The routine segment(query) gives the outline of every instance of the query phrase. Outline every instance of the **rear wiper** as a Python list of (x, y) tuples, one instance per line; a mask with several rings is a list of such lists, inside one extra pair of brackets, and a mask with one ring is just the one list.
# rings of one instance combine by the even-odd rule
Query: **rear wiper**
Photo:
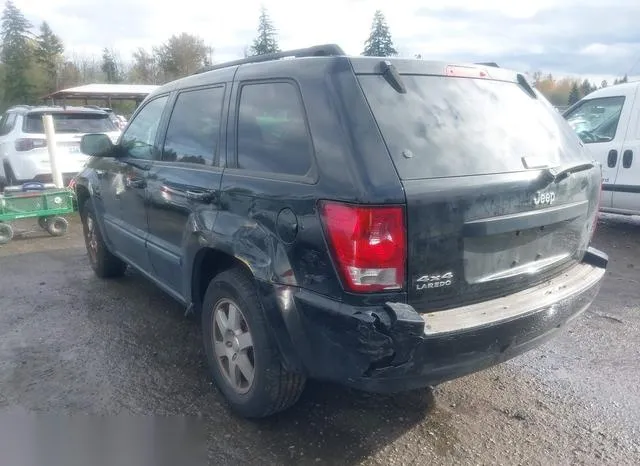
[(573, 163), (562, 165), (558, 167), (550, 168), (545, 169), (545, 173), (552, 179), (549, 181), (554, 181), (557, 183), (561, 181), (565, 178), (569, 176), (570, 174), (591, 169), (596, 165), (592, 162), (583, 162), (579, 163)]

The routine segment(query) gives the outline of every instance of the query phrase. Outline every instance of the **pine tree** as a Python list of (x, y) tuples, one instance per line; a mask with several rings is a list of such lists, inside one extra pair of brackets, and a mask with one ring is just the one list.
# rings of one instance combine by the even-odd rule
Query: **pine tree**
[(585, 79), (582, 83), (580, 87), (580, 93), (581, 97), (583, 97), (591, 93), (594, 89), (589, 80)]
[(374, 15), (369, 38), (365, 42), (365, 48), (362, 55), (367, 56), (384, 57), (397, 55), (398, 53), (393, 44), (390, 32), (383, 13), (379, 10), (377, 10)]
[(572, 85), (570, 93), (568, 99), (568, 105), (572, 105), (580, 100), (580, 93), (578, 87), (577, 82), (574, 81)]
[(279, 52), (280, 50), (277, 40), (277, 31), (273, 25), (265, 7), (262, 5), (259, 19), (258, 34), (253, 43), (250, 49), (250, 55), (262, 55), (272, 53)]
[(615, 85), (625, 83), (629, 82), (628, 81), (628, 76), (625, 74), (623, 78), (617, 78), (615, 79), (613, 84)]
[(31, 24), (11, 0), (7, 0), (2, 16), (2, 26), (0, 31), (1, 45), (2, 49), (0, 55), (2, 62), (7, 70), (4, 77), (5, 104), (30, 103), (32, 86), (29, 81), (27, 76), (32, 60), (32, 47), (30, 35)]
[(113, 52), (104, 47), (103, 52), (101, 69), (105, 76), (107, 83), (117, 83), (121, 81), (120, 76), (120, 71), (116, 62)]
[(46, 89), (47, 93), (51, 93), (57, 90), (58, 84), (58, 74), (63, 62), (63, 57), (64, 47), (60, 38), (52, 31), (47, 22), (43, 22), (40, 28), (40, 32), (36, 40), (36, 47), (35, 56), (37, 64), (42, 68), (46, 77)]

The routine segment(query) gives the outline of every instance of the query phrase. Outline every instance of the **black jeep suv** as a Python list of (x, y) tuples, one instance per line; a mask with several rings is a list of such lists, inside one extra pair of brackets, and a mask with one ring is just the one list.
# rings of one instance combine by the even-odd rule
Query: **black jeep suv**
[(345, 56), (339, 47), (331, 45), (250, 58), (212, 67), (157, 89), (137, 110), (115, 146), (104, 135), (86, 135), (81, 150), (93, 156), (77, 180), (76, 189), (91, 267), (99, 277), (121, 276), (129, 265), (201, 318), (203, 339), (213, 378), (231, 406), (244, 417), (263, 417), (288, 407), (297, 401), (307, 378), (330, 380), (368, 391), (387, 392), (414, 389), (462, 376), (505, 360), (538, 345), (587, 308), (596, 296), (607, 265), (607, 256), (589, 246), (597, 220), (602, 173), (564, 119), (520, 74), (493, 66)]

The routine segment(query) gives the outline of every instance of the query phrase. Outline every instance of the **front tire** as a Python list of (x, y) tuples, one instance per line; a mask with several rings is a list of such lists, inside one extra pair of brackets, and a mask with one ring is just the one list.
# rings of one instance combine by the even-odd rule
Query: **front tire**
[(125, 272), (126, 266), (124, 262), (109, 251), (101, 235), (90, 200), (85, 202), (81, 216), (86, 247), (91, 267), (96, 275), (101, 278), (113, 278), (122, 276)]
[(214, 381), (233, 410), (240, 415), (247, 418), (262, 418), (284, 410), (296, 403), (303, 391), (306, 379), (303, 375), (290, 372), (284, 369), (279, 350), (269, 332), (253, 280), (243, 269), (237, 267), (221, 273), (210, 282), (203, 302), (202, 325), (205, 350)]

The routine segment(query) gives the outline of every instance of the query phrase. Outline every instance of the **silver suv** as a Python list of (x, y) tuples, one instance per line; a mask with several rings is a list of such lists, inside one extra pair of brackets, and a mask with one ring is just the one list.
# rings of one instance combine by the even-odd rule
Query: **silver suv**
[(113, 122), (108, 113), (100, 109), (83, 107), (35, 106), (15, 106), (6, 111), (0, 120), (0, 187), (31, 181), (52, 182), (51, 169), (42, 119), (43, 114), (53, 115), (59, 159), (58, 161), (65, 184), (82, 169), (89, 156), (80, 153), (80, 140), (83, 135), (89, 133), (106, 133), (115, 143), (121, 131)]

